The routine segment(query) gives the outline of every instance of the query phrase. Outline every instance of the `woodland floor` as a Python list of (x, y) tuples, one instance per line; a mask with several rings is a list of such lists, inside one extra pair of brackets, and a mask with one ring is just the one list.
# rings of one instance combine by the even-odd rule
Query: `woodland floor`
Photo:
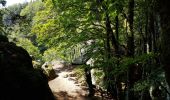
[(100, 97), (95, 97), (91, 98), (87, 96), (88, 92), (87, 87), (85, 86), (83, 86), (79, 83), (78, 82), (75, 75), (74, 74), (73, 70), (74, 68), (73, 66), (65, 67), (63, 64), (59, 63), (55, 63), (53, 67), (53, 68), (58, 76), (54, 79), (50, 81), (49, 80), (49, 85), (55, 96), (57, 100), (101, 100)]

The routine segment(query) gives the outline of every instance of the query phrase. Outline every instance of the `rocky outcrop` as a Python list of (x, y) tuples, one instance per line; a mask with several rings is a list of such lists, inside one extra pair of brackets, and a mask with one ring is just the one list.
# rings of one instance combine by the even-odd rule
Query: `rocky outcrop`
[(48, 85), (48, 81), (45, 75), (40, 70), (36, 70), (34, 69), (32, 64), (32, 60), (27, 51), (25, 50), (21, 47), (16, 46), (14, 43), (10, 43), (6, 37), (0, 36), (0, 100), (54, 100), (54, 97)]
[(55, 79), (57, 76), (58, 78), (58, 76), (52, 66), (53, 66), (53, 65), (47, 62), (45, 62), (42, 66), (41, 68), (46, 76), (47, 76), (48, 80), (49, 81)]

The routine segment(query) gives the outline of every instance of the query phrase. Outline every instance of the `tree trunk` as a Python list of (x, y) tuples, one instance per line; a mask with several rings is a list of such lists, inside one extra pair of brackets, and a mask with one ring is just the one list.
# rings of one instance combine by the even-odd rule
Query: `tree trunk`
[(96, 87), (92, 84), (91, 72), (89, 68), (85, 68), (85, 71), (86, 81), (88, 85), (89, 89), (89, 95), (87, 96), (91, 97), (94, 96), (95, 92), (94, 88)]
[[(109, 61), (112, 56), (117, 56), (118, 54), (118, 41), (115, 39), (118, 38), (118, 16), (116, 18), (116, 35), (117, 37), (115, 37), (115, 36), (112, 29), (111, 24), (111, 23), (107, 7), (104, 3), (103, 5), (101, 0), (100, 4), (101, 2), (102, 6), (102, 8), (105, 12), (105, 16), (106, 20), (105, 24), (106, 28), (106, 44), (107, 60)], [(107, 79), (107, 91), (112, 95), (112, 99), (113, 98), (116, 100), (118, 99), (118, 94), (117, 96), (118, 91), (116, 83), (117, 83), (116, 80), (117, 82), (115, 75), (114, 75), (110, 72), (113, 70), (113, 66), (112, 62), (108, 62), (108, 64), (107, 65), (105, 69), (104, 67), (105, 77), (106, 81)], [(111, 47), (112, 45), (112, 49)]]
[(116, 38), (118, 42), (119, 40), (119, 22), (118, 13), (115, 18), (116, 23), (115, 21), (116, 26), (115, 24), (116, 28), (115, 26), (116, 30), (115, 28), (116, 34)]
[(160, 12), (161, 28), (162, 33), (161, 40), (161, 48), (162, 46), (161, 50), (162, 48), (161, 55), (161, 61), (165, 71), (165, 74), (166, 80), (169, 86), (170, 86), (170, 60), (169, 62), (170, 58), (170, 39), (169, 41), (170, 37), (170, 9), (169, 11), (170, 7), (170, 3), (169, 0), (159, 0), (158, 4), (160, 4)]
[[(108, 51), (106, 52), (109, 52), (108, 59), (108, 61), (111, 57), (112, 55), (113, 57), (113, 52), (111, 52), (110, 41), (116, 53), (117, 51), (116, 46), (117, 44), (116, 39), (113, 33), (111, 26), (110, 20), (107, 11), (106, 13), (106, 26), (107, 40), (107, 47)], [(113, 84), (117, 82), (115, 82), (115, 78), (114, 75), (110, 73), (113, 69), (113, 65), (112, 64), (108, 64), (107, 69), (105, 71), (105, 75), (107, 76), (105, 76), (108, 82), (107, 83), (107, 91), (111, 94), (114, 99), (117, 99), (117, 93), (116, 84)], [(107, 62), (110, 63), (112, 62)]]
[[(127, 42), (127, 46), (128, 50), (127, 55), (129, 57), (134, 57), (134, 51), (135, 53), (134, 49), (135, 51), (134, 44), (134, 36), (133, 27), (133, 23), (134, 17), (133, 19), (134, 15), (134, 0), (129, 0), (129, 10), (128, 15), (129, 13), (128, 18), (129, 25), (130, 31), (129, 37), (128, 35), (127, 39), (128, 38)], [(134, 64), (130, 65), (128, 71), (128, 73), (127, 77), (128, 75), (127, 83), (128, 81), (127, 85), (128, 83), (127, 90), (128, 91), (127, 94), (128, 98), (126, 99), (131, 100), (135, 100), (134, 97), (134, 91), (132, 89), (134, 85), (134, 81), (135, 83), (134, 79), (135, 75), (134, 77), (134, 71), (136, 70), (134, 66)]]
[[(118, 43), (114, 35), (113, 31), (111, 27), (111, 24), (109, 16), (107, 12), (106, 13), (106, 30), (108, 35), (109, 35), (111, 42), (112, 45), (115, 51), (115, 54), (118, 54)], [(118, 30), (116, 31), (118, 32)], [(117, 33), (117, 34), (118, 34), (119, 33)]]

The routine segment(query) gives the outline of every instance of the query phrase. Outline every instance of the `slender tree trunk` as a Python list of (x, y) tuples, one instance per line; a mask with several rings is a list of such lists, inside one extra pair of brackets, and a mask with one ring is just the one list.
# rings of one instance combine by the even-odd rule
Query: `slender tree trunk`
[[(108, 61), (111, 57), (112, 55), (113, 57), (113, 52), (111, 52), (110, 41), (115, 50), (116, 53), (117, 51), (116, 45), (117, 47), (116, 39), (113, 33), (113, 29), (112, 31), (110, 20), (107, 11), (106, 13), (106, 26), (107, 40), (107, 44), (108, 52), (110, 52), (108, 57)], [(107, 86), (108, 84), (107, 90), (112, 96), (114, 99), (118, 99), (117, 97), (117, 93), (116, 84), (114, 84), (116, 80), (116, 79), (113, 74), (109, 73), (113, 70), (113, 66), (114, 65), (110, 64), (107, 66), (106, 74), (106, 78), (108, 82), (106, 83), (108, 83)], [(107, 62), (110, 63), (111, 63), (112, 62)]]
[(89, 68), (85, 68), (85, 71), (86, 81), (88, 85), (89, 89), (89, 95), (87, 96), (91, 97), (94, 96), (95, 92), (94, 88), (96, 87), (92, 84), (91, 71)]
[(127, 40), (128, 44), (127, 42), (128, 51), (128, 54), (126, 54), (130, 57), (133, 57), (134, 55), (134, 34), (133, 27), (133, 23), (134, 17), (133, 19), (134, 15), (134, 0), (129, 0), (129, 14), (128, 19), (129, 23), (130, 33), (128, 37), (128, 42)]
[(151, 12), (150, 17), (150, 31), (152, 38), (152, 51), (155, 52), (157, 51), (156, 39), (155, 28), (155, 13), (153, 12)]
[[(150, 12), (149, 19), (149, 29), (148, 27), (149, 31), (149, 36), (148, 40), (149, 46), (149, 51), (151, 52), (152, 51), (156, 52), (156, 46), (155, 33), (155, 26), (154, 23), (155, 21), (154, 18), (155, 20), (154, 16), (154, 12)], [(152, 8), (151, 9), (152, 11)]]
[[(116, 40), (116, 45), (115, 49), (117, 49), (116, 52), (116, 57), (119, 59), (121, 55), (121, 51), (120, 53), (121, 50), (118, 49), (120, 49), (118, 43), (119, 45), (119, 15), (118, 12), (115, 18), (115, 26)], [(124, 98), (124, 91), (123, 93), (122, 88), (121, 81), (122, 83), (121, 77), (123, 76), (119, 75), (118, 75), (115, 80), (116, 82), (117, 94), (117, 98), (120, 100), (123, 98)], [(118, 59), (117, 66), (121, 65), (120, 64), (119, 60)]]
[[(118, 43), (114, 35), (113, 31), (111, 27), (111, 24), (109, 16), (107, 12), (106, 13), (106, 30), (109, 35), (109, 37), (111, 41), (111, 43), (115, 51), (115, 54), (118, 54)], [(117, 30), (117, 36), (118, 34), (118, 28)]]
[[(134, 0), (129, 0), (129, 12), (128, 19), (130, 31), (130, 33), (128, 37), (127, 44), (128, 51), (127, 54), (128, 57), (134, 57), (134, 48), (135, 50), (134, 45), (134, 36), (133, 27), (133, 23), (134, 17), (133, 19), (134, 15)], [(134, 66), (134, 64), (132, 64), (131, 66), (130, 64), (128, 71), (128, 76), (127, 74), (128, 78), (127, 80), (128, 84), (127, 82), (128, 86), (127, 85), (128, 91), (127, 89), (128, 93), (127, 91), (128, 98), (126, 99), (130, 100), (134, 100), (135, 99), (134, 96), (134, 91), (132, 89), (134, 85), (134, 81), (135, 83), (134, 79), (135, 75), (134, 77), (134, 71), (136, 70)]]
[(161, 48), (162, 46), (161, 50), (162, 48), (161, 55), (161, 61), (165, 71), (165, 74), (166, 80), (169, 86), (170, 86), (170, 9), (169, 11), (170, 7), (170, 3), (169, 0), (159, 0), (158, 4), (160, 4), (160, 12), (161, 28), (162, 35), (161, 38)]
[[(116, 38), (115, 36), (112, 29), (111, 24), (111, 22), (109, 16), (108, 10), (106, 5), (101, 3), (103, 2), (101, 0), (100, 2), (102, 6), (102, 8), (105, 12), (106, 24), (105, 22), (106, 30), (107, 37), (106, 39), (107, 45), (106, 47), (107, 51), (106, 49), (107, 53), (107, 58), (109, 61), (112, 56), (117, 56), (118, 54), (118, 43), (116, 39), (117, 38), (118, 38), (118, 15), (116, 18), (117, 23), (116, 24), (116, 33), (117, 37)], [(112, 96), (115, 100), (119, 99), (118, 98), (118, 94), (117, 96), (118, 91), (116, 83), (117, 83), (116, 80), (117, 82), (115, 75), (114, 75), (110, 72), (113, 70), (113, 66), (112, 62), (107, 62), (109, 63), (104, 70), (106, 71), (104, 71), (105, 73), (105, 78), (107, 81), (107, 90)], [(112, 49), (111, 47), (112, 44)]]

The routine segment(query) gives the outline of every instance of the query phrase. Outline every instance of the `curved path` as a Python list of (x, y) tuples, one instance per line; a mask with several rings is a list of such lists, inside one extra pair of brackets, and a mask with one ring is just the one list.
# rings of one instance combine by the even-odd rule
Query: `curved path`
[[(55, 63), (53, 67), (53, 68), (58, 76), (58, 77), (50, 81), (49, 80), (49, 85), (55, 96), (56, 96), (57, 100), (87, 100), (89, 99), (85, 99), (85, 97), (87, 93), (85, 90), (83, 90), (81, 86), (76, 81), (73, 73), (72, 68), (62, 66), (64, 65), (60, 63)], [(72, 76), (74, 77), (71, 77)]]

